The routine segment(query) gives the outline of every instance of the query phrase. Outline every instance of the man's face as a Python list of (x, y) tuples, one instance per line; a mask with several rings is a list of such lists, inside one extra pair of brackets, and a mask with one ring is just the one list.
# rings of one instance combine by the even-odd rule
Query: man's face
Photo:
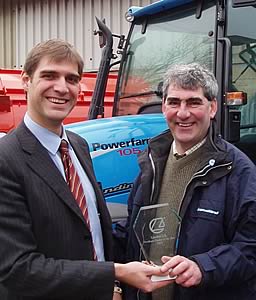
[(50, 130), (60, 135), (61, 125), (66, 116), (71, 112), (77, 101), (78, 94), (80, 90), (80, 77), (78, 73), (78, 68), (77, 64), (65, 61), (55, 62), (46, 57), (43, 57), (40, 62), (31, 79), (25, 72), (22, 77), (22, 80), (24, 88), (27, 93), (28, 103), (28, 112), (33, 121)]
[(176, 86), (170, 85), (168, 90), (167, 97), (162, 107), (165, 116), (177, 146), (177, 150), (179, 153), (183, 153), (204, 139), (210, 125), (210, 120), (215, 116), (217, 109), (217, 104), (216, 100), (209, 101), (204, 97), (202, 88), (198, 88), (197, 90), (185, 90)]

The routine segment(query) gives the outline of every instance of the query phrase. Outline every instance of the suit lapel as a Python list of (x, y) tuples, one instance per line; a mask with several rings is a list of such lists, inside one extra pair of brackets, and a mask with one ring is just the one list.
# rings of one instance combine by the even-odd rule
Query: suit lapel
[(82, 215), (81, 211), (75, 202), (74, 198), (68, 186), (65, 181), (60, 172), (52, 160), (47, 151), (27, 128), (23, 123), (17, 130), (17, 135), (25, 155), (26, 162), (31, 169), (43, 180), (45, 184), (49, 186), (62, 201), (64, 201), (67, 206), (86, 224)]
[(92, 161), (89, 159), (90, 157), (89, 149), (87, 148), (85, 143), (81, 139), (77, 139), (73, 134), (67, 132), (69, 140), (76, 154), (76, 155), (85, 171), (94, 189), (97, 203), (97, 208), (100, 216), (100, 220), (103, 236), (104, 242), (104, 246), (106, 258), (110, 258), (109, 253), (109, 249), (111, 249), (113, 245), (109, 242), (112, 241), (112, 228), (111, 224), (112, 224), (110, 215), (108, 210), (101, 190), (96, 180), (93, 172), (93, 168)]
[(104, 198), (103, 194), (98, 184), (94, 175), (92, 162), (90, 156), (89, 150), (86, 144), (82, 139), (78, 138), (71, 132), (67, 132), (68, 138), (74, 150), (79, 161), (86, 173), (94, 189), (95, 194), (96, 198), (97, 208), (99, 214), (100, 222), (103, 238), (104, 255), (106, 260), (113, 260), (113, 255), (112, 251), (113, 247), (112, 224), (111, 218), (106, 204)]
[(82, 167), (85, 171), (94, 188), (96, 184), (98, 186), (97, 182), (96, 182), (91, 170), (92, 166), (88, 160), (87, 157), (89, 156), (90, 158), (90, 153), (89, 153), (87, 148), (86, 148), (85, 144), (79, 142), (78, 140), (74, 139), (74, 137), (69, 134), (68, 133), (68, 138), (71, 144), (80, 163)]

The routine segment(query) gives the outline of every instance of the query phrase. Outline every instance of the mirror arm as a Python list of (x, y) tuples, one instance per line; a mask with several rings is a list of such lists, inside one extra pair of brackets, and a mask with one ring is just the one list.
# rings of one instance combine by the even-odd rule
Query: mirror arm
[(104, 115), (104, 98), (108, 79), (108, 75), (110, 67), (110, 63), (113, 56), (113, 37), (111, 32), (107, 26), (101, 21), (96, 17), (96, 20), (100, 31), (106, 40), (106, 44), (103, 49), (102, 54), (101, 60), (96, 80), (94, 91), (92, 97), (88, 115), (88, 119), (96, 119), (99, 114)]

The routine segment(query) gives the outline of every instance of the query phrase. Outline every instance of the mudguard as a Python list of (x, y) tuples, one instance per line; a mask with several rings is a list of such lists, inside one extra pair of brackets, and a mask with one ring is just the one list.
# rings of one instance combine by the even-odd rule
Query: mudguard
[(124, 116), (100, 119), (81, 122), (66, 125), (65, 128), (74, 132), (85, 138), (89, 145), (92, 159), (97, 180), (101, 186), (113, 221), (124, 219), (127, 215), (127, 199), (134, 180), (139, 172), (137, 160), (137, 155), (147, 147), (148, 140), (152, 137), (167, 129), (167, 125), (163, 114), (146, 114), (142, 115)]

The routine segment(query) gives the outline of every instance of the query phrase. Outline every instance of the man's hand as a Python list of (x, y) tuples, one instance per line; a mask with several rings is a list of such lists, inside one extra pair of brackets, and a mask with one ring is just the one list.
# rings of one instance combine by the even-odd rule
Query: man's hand
[(185, 257), (177, 255), (173, 257), (165, 256), (162, 257), (162, 262), (165, 264), (161, 267), (161, 271), (165, 273), (165, 272), (169, 272), (170, 276), (178, 276), (175, 280), (176, 283), (184, 287), (189, 287), (199, 285), (202, 279), (202, 274), (197, 264), (193, 261)]
[(122, 295), (118, 293), (116, 293), (114, 291), (112, 300), (122, 300)]
[(164, 275), (168, 275), (169, 268), (165, 273), (161, 271), (160, 267), (150, 265), (139, 262), (132, 262), (125, 264), (119, 264), (115, 263), (115, 275), (116, 279), (123, 282), (127, 284), (135, 287), (145, 292), (151, 292), (157, 289), (165, 286), (174, 281), (172, 280), (163, 281), (157, 282), (151, 282), (151, 276), (154, 275), (162, 276)]

